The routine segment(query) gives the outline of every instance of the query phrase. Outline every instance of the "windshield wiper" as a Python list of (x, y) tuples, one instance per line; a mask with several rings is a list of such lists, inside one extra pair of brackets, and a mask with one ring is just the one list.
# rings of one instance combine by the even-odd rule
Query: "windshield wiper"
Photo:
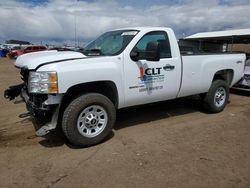
[(87, 55), (94, 55), (92, 56), (97, 55), (103, 55), (102, 51), (100, 49), (96, 49), (92, 48), (94, 49), (85, 49), (84, 52), (86, 52)]

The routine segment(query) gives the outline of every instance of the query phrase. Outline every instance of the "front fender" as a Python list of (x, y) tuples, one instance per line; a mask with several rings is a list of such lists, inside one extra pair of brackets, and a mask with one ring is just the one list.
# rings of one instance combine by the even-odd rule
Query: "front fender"
[(62, 94), (66, 93), (70, 88), (76, 85), (87, 83), (104, 81), (108, 81), (112, 82), (116, 85), (119, 98), (119, 106), (124, 103), (123, 80), (122, 81), (123, 73), (123, 67), (121, 58), (113, 57), (101, 57), (99, 58), (95, 58), (83, 59), (71, 61), (67, 61), (59, 63), (45, 65), (39, 68), (37, 71), (56, 71), (58, 76), (58, 83), (59, 93)]

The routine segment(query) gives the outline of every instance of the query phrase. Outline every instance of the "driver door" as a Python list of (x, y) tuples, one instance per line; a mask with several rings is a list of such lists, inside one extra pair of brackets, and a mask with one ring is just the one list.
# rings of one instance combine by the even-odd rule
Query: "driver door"
[[(134, 62), (130, 57), (126, 57), (124, 62), (125, 90), (125, 102), (126, 106), (130, 106), (148, 103), (170, 99), (175, 98), (177, 94), (179, 88), (180, 80), (180, 72), (181, 74), (180, 66), (176, 66), (179, 62), (179, 60), (172, 57), (169, 39), (167, 33), (164, 31), (154, 31), (148, 33), (144, 35), (134, 47), (131, 52), (134, 51), (139, 53), (140, 60)], [(149, 61), (145, 60), (146, 47), (149, 42), (153, 42), (157, 41), (162, 43), (160, 50), (160, 61)]]

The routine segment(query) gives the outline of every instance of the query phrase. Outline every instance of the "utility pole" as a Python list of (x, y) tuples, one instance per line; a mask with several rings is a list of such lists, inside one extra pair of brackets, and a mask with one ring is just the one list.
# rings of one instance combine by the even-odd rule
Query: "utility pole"
[[(77, 29), (76, 16), (76, 9), (74, 12), (74, 19), (75, 33), (75, 47), (77, 47)], [(77, 4), (79, 0), (76, 0), (75, 3), (75, 8), (77, 8)]]
[(76, 37), (77, 39), (76, 30), (76, 15), (75, 13), (74, 17), (75, 31), (75, 47), (77, 46), (77, 42), (76, 39), (77, 41)]

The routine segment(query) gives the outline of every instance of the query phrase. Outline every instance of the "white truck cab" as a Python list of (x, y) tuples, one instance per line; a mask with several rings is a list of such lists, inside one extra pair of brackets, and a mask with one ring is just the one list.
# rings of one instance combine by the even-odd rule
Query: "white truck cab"
[(163, 27), (141, 27), (139, 28), (126, 28), (107, 32), (92, 42), (81, 52), (54, 51), (37, 52), (20, 56), (15, 62), (15, 66), (20, 69), (24, 82), (17, 86), (12, 86), (5, 91), (5, 97), (11, 100), (20, 94), (27, 105), (28, 113), (20, 115), (24, 116), (31, 115), (36, 119), (48, 119), (47, 123), (36, 132), (41, 137), (57, 126), (61, 126), (64, 133), (71, 143), (81, 146), (88, 146), (96, 144), (105, 139), (112, 130), (116, 117), (116, 109), (178, 98), (186, 96), (200, 94), (204, 103), (204, 107), (211, 112), (219, 112), (223, 110), (227, 103), (229, 95), (229, 88), (242, 78), (246, 54), (208, 54), (200, 53), (189, 55), (181, 55), (176, 38), (172, 29)]

